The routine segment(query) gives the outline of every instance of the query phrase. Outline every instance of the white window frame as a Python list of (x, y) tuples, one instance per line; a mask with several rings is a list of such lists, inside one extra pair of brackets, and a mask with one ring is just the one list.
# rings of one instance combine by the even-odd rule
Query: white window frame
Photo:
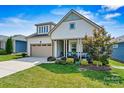
[(118, 48), (118, 44), (114, 44), (113, 47), (114, 48)]
[[(74, 30), (76, 28), (75, 23), (76, 22), (71, 22), (69, 25), (69, 29), (72, 30)], [(74, 28), (71, 28), (71, 25), (74, 24)]]

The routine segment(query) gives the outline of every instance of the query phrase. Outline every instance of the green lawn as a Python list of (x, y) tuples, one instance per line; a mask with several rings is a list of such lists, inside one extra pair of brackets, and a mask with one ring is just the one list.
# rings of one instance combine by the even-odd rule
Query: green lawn
[[(94, 88), (94, 87), (98, 88), (107, 87), (124, 87), (124, 83), (123, 82), (117, 83), (116, 81), (112, 82), (105, 81), (104, 78), (107, 76), (113, 76), (115, 74), (121, 77), (122, 80), (124, 77), (124, 70), (118, 69), (113, 69), (109, 72), (99, 71), (92, 71), (88, 70), (84, 71), (79, 71), (79, 67), (75, 65), (68, 65), (50, 64), (42, 64), (31, 68), (24, 71), (19, 72), (14, 74), (0, 79), (0, 87), (28, 87), (32, 88), (33, 87), (52, 88), (63, 88), (70, 87), (68, 88), (75, 87), (81, 87), (86, 88), (84, 87), (90, 88)], [(116, 61), (115, 63), (117, 64)]]
[(110, 58), (110, 65), (119, 66), (124, 66), (124, 63), (118, 62), (114, 60), (111, 60)]
[(0, 62), (3, 61), (4, 61), (15, 59), (23, 57), (20, 55), (22, 54), (13, 54), (11, 55), (0, 55)]

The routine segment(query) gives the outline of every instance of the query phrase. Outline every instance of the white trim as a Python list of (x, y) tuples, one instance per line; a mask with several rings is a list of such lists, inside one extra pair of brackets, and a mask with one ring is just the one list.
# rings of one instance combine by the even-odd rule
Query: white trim
[(57, 57), (57, 41), (54, 41), (54, 57)]
[(67, 39), (66, 41), (66, 59), (67, 57), (67, 53), (68, 51), (67, 50), (67, 45), (68, 47), (67, 43)]
[(55, 31), (58, 26), (60, 26), (63, 21), (72, 13), (73, 13), (85, 20), (86, 22), (92, 25), (96, 28), (98, 29), (103, 28), (97, 24), (89, 19), (85, 17), (76, 11), (72, 9), (73, 10), (71, 10), (58, 22), (51, 31), (50, 30), (48, 34), (51, 36), (52, 32)]

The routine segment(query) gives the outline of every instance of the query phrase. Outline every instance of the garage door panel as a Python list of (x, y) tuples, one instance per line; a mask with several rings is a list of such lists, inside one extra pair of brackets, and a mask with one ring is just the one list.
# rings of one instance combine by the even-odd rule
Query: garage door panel
[(45, 57), (52, 56), (52, 46), (40, 46), (36, 45), (31, 47), (31, 51), (32, 53), (31, 52), (32, 56), (44, 56)]

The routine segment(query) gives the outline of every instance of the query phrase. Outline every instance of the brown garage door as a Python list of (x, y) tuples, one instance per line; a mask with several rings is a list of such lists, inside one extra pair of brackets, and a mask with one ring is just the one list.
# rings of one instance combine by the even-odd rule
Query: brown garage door
[(35, 56), (44, 57), (52, 56), (52, 48), (51, 44), (45, 44), (41, 45), (31, 45), (31, 56)]

